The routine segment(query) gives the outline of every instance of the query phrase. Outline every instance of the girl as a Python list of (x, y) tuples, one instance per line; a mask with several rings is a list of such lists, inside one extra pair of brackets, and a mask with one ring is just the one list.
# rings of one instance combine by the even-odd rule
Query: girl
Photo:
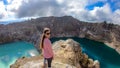
[(44, 58), (44, 68), (46, 67), (46, 60), (48, 64), (48, 68), (51, 68), (51, 64), (53, 59), (53, 52), (51, 42), (49, 39), (50, 39), (50, 33), (51, 35), (50, 30), (49, 28), (44, 28), (43, 33), (41, 39), (40, 47), (42, 50), (42, 51)]

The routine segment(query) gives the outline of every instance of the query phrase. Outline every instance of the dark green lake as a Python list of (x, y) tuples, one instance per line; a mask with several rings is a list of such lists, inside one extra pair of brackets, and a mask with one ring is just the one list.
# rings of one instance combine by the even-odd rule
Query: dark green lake
[[(120, 54), (119, 54), (113, 49), (109, 47), (103, 43), (92, 40), (86, 39), (87, 38), (82, 38), (72, 37), (72, 39), (73, 39), (78, 42), (79, 42), (83, 52), (85, 53), (91, 58), (95, 60), (98, 60), (100, 62), (100, 66), (102, 66), (99, 68), (120, 68)], [(51, 40), (52, 42), (57, 41), (61, 39), (64, 40), (69, 39), (67, 38), (52, 38)]]

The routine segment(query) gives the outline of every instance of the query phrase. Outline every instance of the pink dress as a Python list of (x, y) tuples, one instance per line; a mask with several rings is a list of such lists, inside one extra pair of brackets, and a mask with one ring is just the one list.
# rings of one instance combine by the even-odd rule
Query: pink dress
[(53, 53), (51, 41), (47, 38), (45, 38), (43, 44), (43, 54), (44, 58), (49, 58), (53, 57), (54, 54)]

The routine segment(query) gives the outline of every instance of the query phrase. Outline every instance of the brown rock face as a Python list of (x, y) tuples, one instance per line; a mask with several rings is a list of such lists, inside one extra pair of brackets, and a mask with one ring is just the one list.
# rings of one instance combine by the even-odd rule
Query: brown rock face
[(24, 41), (32, 42), (39, 51), (39, 42), (40, 36), (44, 27), (49, 27), (51, 30), (51, 34), (52, 32), (51, 36), (54, 37), (83, 37), (87, 38), (101, 42), (109, 44), (108, 46), (110, 46), (116, 50), (116, 51), (120, 53), (120, 27), (119, 25), (115, 25), (111, 23), (102, 22), (100, 23), (89, 23), (80, 21), (70, 16), (56, 17), (50, 16), (52, 17), (40, 17), (42, 18), (33, 19), (19, 23), (14, 23), (6, 25), (0, 25), (0, 43), (10, 42), (15, 41), (23, 40)]
[[(82, 51), (80, 47), (79, 43), (78, 43), (71, 39), (69, 39), (65, 41), (62, 40), (58, 41), (53, 44), (53, 49), (55, 54), (55, 58), (56, 57), (62, 58), (61, 61), (62, 62), (70, 64), (76, 66), (78, 68), (92, 68), (97, 65), (95, 64), (94, 66), (94, 61), (92, 61), (94, 60), (90, 61), (87, 55), (82, 53)], [(100, 67), (95, 67), (95, 68), (99, 68)]]
[[(54, 54), (54, 59), (52, 64), (52, 68), (100, 68), (99, 62), (97, 61), (93, 61), (92, 59), (88, 58), (89, 57), (85, 54), (83, 54), (81, 49), (79, 43), (78, 43), (71, 39), (69, 39), (65, 41), (63, 40), (58, 41), (53, 44), (53, 49), (55, 56)], [(24, 58), (18, 59), (13, 65), (12, 64), (10, 68), (41, 68), (41, 65), (43, 61), (40, 61), (44, 58), (41, 56), (37, 56), (35, 57), (28, 58)], [(30, 65), (32, 66), (29, 66)]]

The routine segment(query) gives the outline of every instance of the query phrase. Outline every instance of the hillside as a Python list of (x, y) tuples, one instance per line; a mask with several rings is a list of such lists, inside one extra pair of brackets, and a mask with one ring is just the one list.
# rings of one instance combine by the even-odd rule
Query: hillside
[(52, 17), (43, 17), (35, 19), (33, 19), (26, 21), (18, 23), (14, 23), (6, 25), (0, 25), (0, 43), (10, 42), (15, 41), (23, 40), (24, 41), (32, 42), (39, 51), (39, 46), (40, 36), (42, 32), (42, 29), (45, 27), (49, 27), (51, 30), (51, 34), (52, 32), (51, 36), (54, 37), (75, 37), (86, 38), (102, 42), (113, 48), (118, 52), (120, 53), (120, 26), (118, 25), (111, 24), (111, 23), (109, 24), (105, 22), (101, 23), (91, 23), (80, 21), (70, 16), (56, 17), (50, 16)]

